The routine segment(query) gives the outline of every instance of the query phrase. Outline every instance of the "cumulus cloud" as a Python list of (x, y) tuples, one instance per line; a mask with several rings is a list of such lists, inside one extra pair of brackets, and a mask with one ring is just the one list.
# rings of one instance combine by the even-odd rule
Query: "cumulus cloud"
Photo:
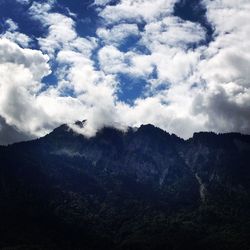
[(0, 113), (1, 115), (9, 125), (14, 125), (21, 131), (29, 133), (36, 133), (40, 129), (42, 125), (37, 117), (31, 114), (39, 114), (39, 116), (45, 116), (36, 105), (35, 98), (35, 94), (40, 91), (41, 85), (40, 81), (45, 75), (49, 74), (50, 70), (47, 63), (48, 57), (44, 55), (39, 51), (28, 49), (23, 49), (14, 43), (6, 39), (0, 39), (0, 70), (1, 74), (0, 93)]
[(58, 86), (62, 88), (66, 87), (67, 88), (71, 87), (77, 97), (77, 100), (81, 101), (82, 105), (82, 113), (87, 120), (87, 124), (84, 131), (81, 132), (88, 136), (94, 135), (96, 131), (105, 125), (112, 125), (116, 122), (114, 118), (116, 113), (115, 104), (116, 97), (115, 96), (116, 86), (116, 82), (114, 76), (106, 74), (100, 71), (95, 70), (93, 63), (90, 59), (85, 57), (80, 53), (75, 52), (71, 51), (61, 51), (57, 57), (59, 64), (66, 64), (71, 66), (65, 71), (65, 73), (61, 83)]
[[(173, 97), (171, 92), (167, 93), (161, 93), (151, 97), (148, 97), (144, 99), (140, 98), (136, 100), (134, 105), (130, 106), (123, 103), (119, 104), (118, 107), (119, 111), (124, 115), (121, 118), (122, 122), (131, 126), (139, 126), (142, 124), (146, 124), (150, 123), (155, 125), (171, 133), (174, 133), (183, 137), (186, 138), (190, 137), (194, 131), (199, 131), (203, 129), (204, 125), (202, 117), (189, 115), (189, 109), (191, 105), (191, 96), (183, 96), (187, 93), (181, 88), (179, 90), (173, 91)], [(180, 105), (180, 103), (185, 103), (185, 111)]]
[[(43, 135), (59, 124), (64, 123), (72, 123), (76, 120), (81, 119), (87, 119), (88, 121), (84, 131), (80, 131), (88, 136), (94, 135), (94, 133), (104, 125), (111, 125), (115, 123), (115, 119), (109, 118), (116, 113), (115, 104), (116, 96), (115, 98), (116, 85), (115, 78), (111, 75), (107, 75), (101, 71), (97, 71), (94, 66), (94, 62), (90, 59), (92, 50), (97, 46), (95, 38), (86, 38), (80, 37), (76, 34), (73, 20), (61, 14), (50, 12), (53, 2), (43, 3), (45, 4), (34, 3), (31, 7), (30, 12), (33, 16), (36, 12), (36, 19), (39, 15), (48, 29), (48, 35), (43, 38), (38, 38), (41, 50), (50, 56), (42, 54), (40, 50), (23, 49), (13, 42), (9, 40), (5, 39), (0, 40), (0, 71), (3, 76), (1, 82), (0, 105), (1, 103), (0, 114), (8, 125), (12, 126), (24, 133), (34, 136), (39, 136)], [(46, 86), (42, 81), (43, 77), (49, 75), (51, 72), (48, 62), (49, 58), (54, 60), (58, 64), (58, 68), (54, 70), (58, 81), (56, 85), (52, 86)], [(63, 27), (59, 21), (66, 20), (66, 25)], [(40, 10), (45, 10), (49, 11), (47, 14)], [(65, 29), (68, 36), (64, 36)], [(68, 92), (73, 93), (72, 97)], [(48, 44), (43, 41), (47, 40)]]
[(57, 53), (61, 50), (68, 50), (77, 51), (88, 57), (90, 56), (92, 51), (97, 45), (96, 38), (89, 38), (79, 37), (75, 29), (76, 23), (72, 18), (62, 14), (50, 11), (56, 2), (51, 0), (43, 3), (34, 2), (30, 8), (29, 12), (33, 18), (39, 20), (43, 26), (47, 29), (47, 34), (42, 37), (38, 37), (40, 48), (43, 52), (48, 54), (51, 58), (55, 57)]
[(44, 27), (48, 29), (47, 36), (38, 38), (39, 43), (42, 51), (46, 52), (51, 56), (53, 56), (55, 52), (59, 50), (63, 47), (76, 39), (77, 35), (74, 28), (75, 23), (71, 17), (68, 17), (59, 13), (51, 13), (50, 11), (54, 5), (54, 1), (47, 1), (49, 2), (42, 3), (34, 2), (30, 8), (29, 11), (33, 18), (39, 20)]
[(110, 3), (112, 0), (95, 0), (94, 3), (95, 5), (100, 6), (104, 6)]
[(121, 73), (123, 74), (127, 74), (133, 77), (138, 77), (145, 78), (149, 76), (152, 72), (154, 70), (154, 66), (153, 61), (151, 56), (136, 53), (131, 51), (129, 52), (123, 52), (111, 45), (107, 45), (99, 50), (98, 57), (100, 66), (103, 71), (108, 74), (117, 74)]
[(100, 16), (102, 17), (109, 23), (117, 22), (125, 20), (140, 21), (144, 21), (148, 22), (149, 21), (156, 20), (163, 15), (170, 14), (176, 1), (174, 0), (121, 0), (118, 4), (114, 5), (108, 5), (101, 11)]
[(19, 28), (17, 23), (16, 23), (11, 19), (7, 19), (4, 26), (6, 26), (7, 27), (5, 32), (4, 33), (0, 35), (1, 38), (5, 38), (15, 42), (21, 46), (24, 47), (28, 47), (29, 45), (32, 41), (32, 39), (26, 35), (20, 32), (19, 33)]
[(16, 0), (18, 3), (26, 5), (30, 3), (32, 1), (30, 0)]
[(202, 80), (206, 83), (206, 88), (201, 90), (194, 100), (194, 112), (205, 114), (207, 118), (206, 126), (213, 130), (225, 132), (232, 131), (237, 131), (246, 133), (250, 133), (250, 121), (249, 117), (250, 111), (248, 103), (250, 98), (250, 83), (249, 79), (250, 65), (250, 55), (247, 49), (250, 45), (249, 38), (250, 24), (249, 10), (250, 12), (250, 5), (248, 1), (241, 0), (237, 5), (231, 1), (226, 1), (206, 1), (208, 12), (208, 20), (215, 26), (216, 38), (204, 52), (204, 59), (200, 62), (197, 73)]
[[(172, 121), (159, 125), (160, 118), (155, 117), (149, 120), (142, 116), (135, 116), (139, 122), (151, 122), (186, 137), (190, 136), (195, 130), (213, 130), (218, 132), (237, 131), (249, 133), (250, 128), (248, 103), (249, 95), (249, 54), (247, 53), (249, 45), (249, 2), (242, 0), (237, 7), (233, 1), (221, 1), (203, 1), (206, 7), (208, 20), (213, 26), (215, 30), (215, 39), (207, 46), (202, 45), (206, 35), (205, 31), (199, 24), (181, 20), (171, 15), (171, 10), (173, 2), (165, 1), (168, 10), (160, 17), (154, 11), (154, 9), (140, 13), (144, 6), (151, 3), (143, 1), (132, 4), (128, 1), (121, 1), (119, 5), (106, 7), (100, 14), (109, 24), (129, 19), (137, 22), (142, 20), (146, 22), (144, 31), (140, 33), (141, 39), (139, 44), (146, 47), (151, 53), (144, 58), (145, 69), (154, 66), (157, 72), (157, 78), (149, 83), (158, 85), (164, 83), (168, 86), (168, 90), (161, 93), (165, 104), (160, 103), (160, 97), (156, 95), (151, 99), (138, 99), (133, 107), (125, 106), (131, 115), (134, 109), (136, 114), (151, 114), (149, 110), (151, 106), (164, 121)], [(133, 57), (139, 56), (134, 53), (122, 52), (111, 46), (103, 48), (100, 52), (100, 60), (103, 70), (111, 73), (124, 72), (134, 74), (130, 67)], [(182, 124), (182, 121), (189, 121), (190, 127), (188, 132), (176, 124)], [(161, 106), (155, 108), (153, 104), (148, 106), (145, 104), (153, 100)], [(160, 7), (160, 1), (155, 4), (155, 8)], [(171, 115), (170, 109), (177, 115)], [(132, 8), (138, 5), (137, 11)], [(134, 120), (129, 116), (128, 121)], [(176, 131), (177, 126), (181, 128)]]
[(165, 45), (178, 48), (179, 47), (187, 50), (192, 44), (196, 44), (200, 42), (205, 39), (205, 32), (202, 27), (198, 24), (193, 23), (188, 21), (184, 21), (179, 18), (171, 16), (170, 18), (169, 16), (160, 20), (153, 22), (148, 23), (145, 27), (145, 32), (142, 39), (145, 46), (149, 47), (152, 50), (157, 50), (160, 45)]
[(167, 17), (162, 20), (150, 22), (145, 26), (144, 31), (140, 33), (141, 38), (138, 45), (144, 46), (150, 53), (146, 55), (136, 51), (121, 52), (114, 44), (105, 46), (99, 51), (99, 62), (103, 71), (109, 73), (125, 73), (135, 77), (148, 77), (155, 68), (159, 77), (154, 81), (149, 82), (157, 85), (165, 83), (166, 85), (178, 83), (182, 81), (187, 81), (187, 79), (193, 72), (198, 62), (202, 52), (198, 49), (196, 50), (190, 49), (190, 44), (196, 44), (205, 39), (205, 32), (200, 25), (189, 22), (185, 22), (173, 17)]
[[(87, 135), (91, 135), (104, 124), (110, 124), (115, 121), (109, 118), (110, 114), (115, 114), (114, 97), (114, 90), (112, 78), (95, 71), (90, 61), (83, 57), (82, 54), (70, 51), (62, 51), (58, 56), (58, 62), (72, 65), (66, 72), (63, 80), (67, 82), (67, 88), (71, 85), (76, 94), (76, 97), (66, 96), (62, 96), (64, 85), (60, 82), (57, 87), (52, 87), (42, 92), (42, 78), (50, 73), (47, 56), (43, 55), (40, 51), (27, 49), (23, 49), (14, 43), (3, 38), (0, 42), (1, 59), (0, 64), (1, 81), (0, 88), (0, 113), (7, 124), (14, 127), (21, 132), (31, 136), (41, 136), (48, 132), (54, 127), (62, 123), (68, 122), (72, 122), (78, 119), (88, 118), (88, 123), (85, 133)], [(92, 74), (92, 79), (89, 75)]]
[[(250, 5), (248, 0), (241, 0), (236, 6), (234, 1), (226, 0), (202, 1), (207, 10), (207, 19), (214, 29), (214, 36), (210, 43), (206, 45), (206, 30), (198, 23), (183, 20), (173, 15), (173, 8), (177, 0), (123, 0), (115, 2), (107, 0), (96, 0), (92, 6), (102, 19), (101, 25), (97, 28), (95, 37), (84, 37), (79, 35), (76, 29), (77, 21), (72, 15), (64, 14), (54, 11), (56, 2), (51, 0), (42, 2), (33, 1), (28, 12), (33, 19), (39, 20), (45, 32), (41, 37), (37, 37), (38, 49), (28, 49), (31, 39), (19, 31), (18, 24), (9, 18), (6, 22), (7, 30), (1, 35), (0, 42), (0, 133), (13, 134), (17, 138), (40, 136), (62, 123), (72, 123), (71, 127), (77, 132), (90, 136), (94, 135), (96, 131), (104, 126), (113, 126), (123, 129), (127, 126), (138, 126), (144, 123), (150, 123), (186, 138), (191, 137), (194, 131), (211, 130), (218, 132), (236, 131), (250, 133), (250, 53), (248, 53), (250, 28)], [(145, 82), (146, 87), (141, 95), (128, 103), (119, 98), (118, 92), (124, 91), (121, 86), (128, 84), (133, 88), (132, 84), (125, 82), (120, 84), (120, 74)], [(52, 72), (57, 81), (52, 85), (45, 84), (42, 79)], [(87, 119), (86, 127), (81, 129), (73, 125), (75, 120)], [(5, 143), (11, 141), (4, 138), (0, 143)], [(51, 67), (49, 62), (57, 66)], [(131, 37), (137, 38), (131, 42)]]
[(135, 24), (124, 24), (126, 23), (122, 24), (116, 25), (110, 29), (106, 28), (101, 28), (97, 29), (97, 35), (107, 44), (118, 45), (122, 44), (127, 37), (132, 36), (139, 36), (139, 30), (137, 25)]

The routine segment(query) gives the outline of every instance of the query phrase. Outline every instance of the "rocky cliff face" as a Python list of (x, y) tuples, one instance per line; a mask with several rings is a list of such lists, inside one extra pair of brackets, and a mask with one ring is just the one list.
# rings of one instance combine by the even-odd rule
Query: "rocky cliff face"
[(0, 148), (0, 248), (9, 247), (20, 249), (170, 249), (240, 249), (249, 249), (250, 223), (250, 136), (234, 134), (197, 133), (187, 141), (165, 132), (151, 125), (144, 125), (137, 129), (129, 129), (126, 133), (112, 128), (103, 128), (94, 138), (86, 138), (73, 132), (67, 125), (62, 125), (47, 136), (37, 140)]

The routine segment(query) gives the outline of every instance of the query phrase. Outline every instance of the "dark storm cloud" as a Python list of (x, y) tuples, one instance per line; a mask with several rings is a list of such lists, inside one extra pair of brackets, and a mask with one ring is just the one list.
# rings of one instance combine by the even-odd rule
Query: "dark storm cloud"
[(206, 124), (209, 129), (214, 131), (215, 130), (221, 132), (231, 132), (231, 131), (244, 133), (246, 134), (250, 134), (250, 99), (249, 95), (246, 100), (242, 100), (241, 104), (236, 102), (240, 95), (244, 95), (244, 90), (233, 97), (228, 94), (224, 88), (218, 87), (215, 91), (210, 93), (206, 96), (202, 95), (196, 97), (193, 104), (194, 110), (197, 114), (202, 113), (208, 117), (207, 123)]
[(14, 143), (14, 142), (23, 141), (27, 140), (32, 139), (32, 136), (27, 135), (27, 133), (24, 133), (20, 131), (18, 131), (18, 129), (7, 124), (4, 118), (0, 116), (0, 145), (6, 145)]

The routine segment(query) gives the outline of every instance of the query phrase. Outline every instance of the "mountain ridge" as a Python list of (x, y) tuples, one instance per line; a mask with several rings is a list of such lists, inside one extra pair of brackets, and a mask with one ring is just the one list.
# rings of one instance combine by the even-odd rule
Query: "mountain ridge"
[[(96, 134), (100, 133), (100, 131), (107, 129), (111, 129), (126, 133), (129, 131), (135, 131), (142, 128), (147, 127), (154, 128), (168, 134), (172, 136), (175, 136), (180, 139), (186, 141), (188, 141), (198, 137), (201, 135), (222, 136), (227, 135), (240, 137), (241, 136), (250, 138), (250, 134), (246, 134), (238, 132), (227, 132), (223, 133), (219, 132), (217, 133), (213, 131), (204, 131), (194, 132), (192, 137), (185, 139), (179, 136), (174, 133), (169, 133), (169, 132), (154, 125), (150, 123), (146, 123), (148, 124), (142, 124), (138, 127), (127, 127), (127, 129), (123, 130), (115, 127), (109, 126), (105, 126), (100, 129), (96, 132)], [(86, 136), (82, 133), (78, 133), (72, 129), (69, 124), (65, 123), (61, 125), (52, 130), (51, 132), (41, 137), (36, 138), (28, 140), (17, 142), (12, 143), (7, 145), (0, 145), (0, 147), (7, 147), (15, 144), (24, 143), (32, 141), (36, 141), (43, 138), (48, 136), (49, 135), (54, 133), (55, 131), (63, 129), (64, 130), (68, 130), (72, 131), (77, 135), (82, 136), (86, 138), (90, 138), (95, 137), (95, 135), (91, 136)], [(77, 121), (72, 124), (75, 125), (82, 129), (84, 127), (84, 123), (88, 121), (85, 120), (81, 121)]]
[(195, 133), (192, 138), (185, 140), (151, 125), (144, 125), (137, 129), (130, 128), (126, 133), (110, 127), (103, 128), (93, 137), (87, 138), (74, 132), (64, 124), (42, 138), (0, 148), (0, 217), (1, 221), (0, 232), (3, 236), (0, 240), (0, 248), (17, 246), (25, 244), (25, 249), (34, 249), (34, 245), (41, 249), (182, 249), (238, 249), (249, 250), (250, 200), (250, 136), (233, 133), (217, 135), (210, 132)]

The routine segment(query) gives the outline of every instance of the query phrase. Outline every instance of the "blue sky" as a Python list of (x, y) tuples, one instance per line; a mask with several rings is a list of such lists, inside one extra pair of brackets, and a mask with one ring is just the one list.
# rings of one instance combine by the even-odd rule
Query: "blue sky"
[(250, 57), (245, 49), (248, 48), (249, 14), (250, 7), (247, 0), (239, 0), (237, 7), (232, 0), (122, 0), (111, 1), (107, 0), (69, 0), (15, 0), (11, 1), (0, 0), (0, 71), (2, 75), (0, 101), (0, 133), (10, 133), (11, 143), (15, 133), (23, 136), (16, 136), (17, 140), (24, 137), (31, 138), (44, 135), (62, 123), (71, 123), (79, 119), (87, 119), (88, 123), (81, 133), (90, 137), (103, 126), (114, 126), (121, 129), (146, 123), (150, 123), (188, 139), (195, 131), (206, 130), (221, 132), (235, 131), (249, 133), (249, 73)]

